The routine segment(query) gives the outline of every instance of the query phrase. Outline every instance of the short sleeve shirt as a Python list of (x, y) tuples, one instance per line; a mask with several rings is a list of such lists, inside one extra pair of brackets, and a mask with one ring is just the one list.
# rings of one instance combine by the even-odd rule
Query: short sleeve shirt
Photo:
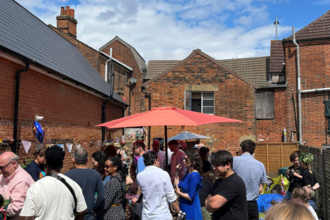
[(144, 161), (143, 155), (138, 159), (137, 168), (137, 174), (141, 173), (146, 167)]
[(257, 199), (259, 195), (259, 185), (265, 183), (267, 183), (267, 177), (264, 165), (260, 162), (252, 157), (252, 155), (247, 153), (245, 153), (241, 156), (235, 157), (233, 159), (233, 171), (240, 177), (241, 177), (245, 184), (247, 192), (246, 193), (247, 197), (247, 201), (252, 201)]
[(299, 187), (303, 186), (302, 185), (302, 179), (300, 179), (297, 177), (293, 176), (293, 171), (302, 176), (303, 174), (303, 168), (300, 166), (299, 165), (297, 169), (294, 169), (294, 166), (291, 166), (288, 168), (289, 172), (289, 176), (288, 174), (289, 178), (288, 179), (290, 183), (288, 191), (291, 192), (292, 192), (294, 188)]
[(313, 172), (311, 171), (307, 168), (306, 167), (303, 171), (303, 186), (311, 185), (309, 186), (313, 187), (316, 183), (318, 183), (317, 179)]
[[(46, 176), (35, 183), (29, 188), (23, 208), (19, 216), (31, 217), (29, 216), (35, 216), (35, 220), (54, 219), (55, 216), (57, 220), (74, 220), (74, 212), (73, 212), (75, 205), (74, 199), (71, 193), (67, 187), (60, 181), (53, 177)], [(81, 212), (87, 209), (87, 206), (81, 189), (77, 183), (76, 183), (68, 177), (62, 174), (57, 174), (65, 179), (68, 184), (72, 187), (77, 198), (77, 212)]]
[(246, 189), (243, 180), (235, 173), (224, 179), (218, 179), (215, 183), (213, 187), (211, 196), (219, 195), (223, 197), (228, 201), (219, 209), (213, 213), (212, 218), (214, 220), (248, 220), (248, 214), (246, 196)]

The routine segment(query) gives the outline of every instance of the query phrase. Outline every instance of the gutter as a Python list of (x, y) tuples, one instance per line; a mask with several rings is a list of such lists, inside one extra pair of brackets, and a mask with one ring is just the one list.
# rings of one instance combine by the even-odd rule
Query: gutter
[(299, 46), (296, 41), (295, 34), (295, 29), (293, 26), (292, 29), (293, 43), (295, 44), (297, 53), (296, 60), (297, 58), (297, 67), (296, 65), (297, 71), (297, 92), (298, 98), (297, 102), (298, 106), (298, 120), (299, 132), (298, 130), (299, 138), (299, 143), (302, 144), (302, 124), (301, 107), (301, 84), (300, 79), (301, 81), (300, 70), (300, 59), (299, 50)]
[[(141, 90), (143, 93), (148, 95), (149, 99), (149, 110), (151, 110), (151, 95), (150, 93), (145, 91), (145, 87), (143, 86), (141, 86)], [(148, 149), (150, 149), (151, 135), (150, 126), (148, 126)]]
[[(112, 64), (111, 73), (111, 80), (110, 93), (110, 97), (103, 102), (102, 107), (102, 111), (101, 109), (102, 114), (101, 118), (101, 122), (104, 123), (106, 122), (106, 107), (107, 103), (113, 99), (114, 85), (114, 67)], [(106, 70), (105, 78), (107, 77), (108, 69), (108, 62), (111, 61), (112, 53), (112, 48), (110, 48), (110, 56), (109, 60), (106, 61), (105, 72)], [(102, 143), (104, 142), (105, 138), (105, 127), (102, 127)]]
[(20, 69), (17, 71), (16, 80), (15, 100), (14, 120), (13, 138), (14, 142), (12, 148), (11, 147), (12, 152), (16, 154), (17, 140), (17, 136), (18, 118), (19, 98), (20, 88), (20, 75), (21, 73), (29, 70), (29, 62), (26, 62), (26, 64), (25, 68), (21, 69)]

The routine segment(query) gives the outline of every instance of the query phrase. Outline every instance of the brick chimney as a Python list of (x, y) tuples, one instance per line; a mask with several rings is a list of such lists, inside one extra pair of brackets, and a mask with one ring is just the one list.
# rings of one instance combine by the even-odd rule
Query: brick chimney
[(74, 9), (70, 9), (69, 5), (65, 7), (67, 8), (61, 7), (61, 15), (56, 17), (57, 21), (57, 28), (63, 32), (68, 34), (75, 38), (76, 38), (77, 34), (76, 28), (77, 24), (77, 20), (74, 17)]

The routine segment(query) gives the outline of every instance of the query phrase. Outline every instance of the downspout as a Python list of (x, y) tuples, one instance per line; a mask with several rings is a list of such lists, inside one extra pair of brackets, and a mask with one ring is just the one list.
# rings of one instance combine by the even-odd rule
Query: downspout
[[(102, 107), (102, 116), (101, 120), (103, 124), (104, 123), (106, 122), (106, 107), (107, 103), (113, 99), (114, 85), (114, 65), (112, 65), (111, 68), (111, 80), (110, 93), (110, 97), (108, 99), (103, 102)], [(111, 61), (112, 53), (112, 48), (110, 48), (110, 56), (109, 60), (106, 61), (106, 65), (105, 68), (107, 72), (105, 74), (107, 78), (108, 68), (108, 62)], [(105, 127), (102, 127), (102, 143), (104, 142), (105, 138)]]
[(21, 73), (29, 70), (29, 62), (26, 62), (26, 67), (17, 71), (16, 80), (16, 84), (15, 101), (14, 119), (13, 140), (14, 140), (14, 142), (12, 148), (11, 147), (12, 152), (16, 154), (17, 140), (17, 136), (18, 118), (19, 98), (20, 88), (20, 75)]
[[(143, 87), (145, 86), (141, 87), (141, 91), (146, 94), (148, 95), (149, 101), (149, 110), (151, 110), (151, 94), (145, 91), (145, 87)], [(150, 125), (148, 128), (148, 149), (150, 149), (151, 136)]]
[(299, 46), (296, 41), (295, 34), (295, 28), (293, 27), (292, 26), (293, 43), (295, 44), (297, 53), (297, 89), (298, 101), (297, 99), (298, 105), (298, 120), (299, 132), (298, 130), (299, 138), (299, 143), (302, 144), (302, 126), (301, 109), (301, 87), (300, 64), (300, 59), (299, 50)]
[(128, 116), (132, 115), (131, 114), (131, 94), (132, 88), (131, 90), (132, 84), (133, 83), (129, 82), (129, 103)]

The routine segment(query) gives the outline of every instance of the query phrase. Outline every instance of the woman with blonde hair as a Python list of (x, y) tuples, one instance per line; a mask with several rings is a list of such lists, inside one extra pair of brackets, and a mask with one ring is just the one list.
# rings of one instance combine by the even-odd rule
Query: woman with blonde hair
[(311, 213), (305, 206), (300, 204), (288, 202), (282, 202), (275, 205), (271, 208), (269, 210), (266, 215), (264, 220), (315, 220), (314, 216)]

